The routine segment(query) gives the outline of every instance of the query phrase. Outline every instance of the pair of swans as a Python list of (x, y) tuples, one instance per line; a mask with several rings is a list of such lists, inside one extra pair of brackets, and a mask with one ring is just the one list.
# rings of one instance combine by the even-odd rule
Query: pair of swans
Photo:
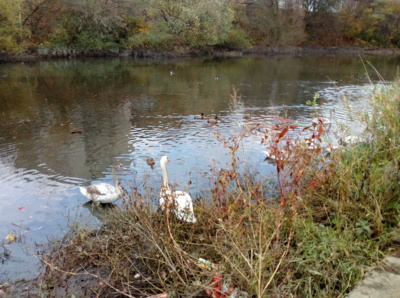
[[(167, 156), (163, 156), (160, 161), (160, 165), (162, 170), (163, 182), (159, 197), (159, 204), (162, 210), (166, 209), (169, 210), (173, 210), (178, 220), (181, 220), (190, 223), (196, 223), (197, 219), (194, 215), (193, 204), (192, 199), (188, 193), (182, 191), (170, 190), (166, 163), (170, 161)], [(121, 164), (115, 163), (112, 168), (112, 174), (114, 186), (106, 183), (102, 183), (90, 186), (87, 188), (80, 187), (81, 193), (87, 198), (97, 204), (111, 203), (116, 201), (122, 197), (125, 193), (117, 178), (117, 169), (123, 168)]]

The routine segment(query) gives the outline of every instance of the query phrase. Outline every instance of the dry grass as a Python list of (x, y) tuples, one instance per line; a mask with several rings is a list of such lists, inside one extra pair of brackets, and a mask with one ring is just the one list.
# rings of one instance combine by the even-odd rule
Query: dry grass
[[(373, 136), (368, 142), (346, 147), (329, 154), (321, 143), (327, 129), (321, 124), (300, 128), (282, 123), (270, 131), (264, 130), (262, 138), (265, 147), (276, 156), (277, 183), (276, 196), (267, 195), (271, 192), (267, 179), (257, 180), (249, 174), (237, 172), (241, 161), (235, 155), (246, 134), (255, 133), (251, 129), (229, 140), (220, 139), (231, 151), (231, 169), (213, 173), (213, 185), (209, 192), (209, 197), (196, 203), (195, 211), (198, 222), (193, 224), (178, 221), (167, 213), (155, 211), (146, 194), (135, 194), (123, 209), (115, 208), (105, 215), (103, 228), (98, 231), (77, 230), (44, 260), (47, 270), (41, 281), (52, 286), (46, 288), (46, 294), (55, 296), (60, 288), (65, 288), (68, 280), (77, 276), (89, 276), (94, 279), (88, 291), (100, 297), (126, 296), (143, 297), (160, 293), (169, 293), (170, 297), (228, 297), (230, 292), (237, 291), (237, 297), (343, 297), (363, 275), (363, 268), (379, 260), (393, 242), (392, 232), (397, 226), (400, 212), (399, 187), (400, 160), (398, 146), (400, 113), (399, 84), (372, 98), (374, 112), (365, 117), (368, 133)], [(139, 195), (143, 200), (135, 200)]]

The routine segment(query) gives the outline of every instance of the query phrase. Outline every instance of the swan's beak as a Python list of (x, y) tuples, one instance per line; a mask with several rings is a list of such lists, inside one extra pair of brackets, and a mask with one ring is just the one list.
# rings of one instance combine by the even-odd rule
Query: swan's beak
[(170, 160), (171, 159), (167, 158), (167, 162), (170, 162)]

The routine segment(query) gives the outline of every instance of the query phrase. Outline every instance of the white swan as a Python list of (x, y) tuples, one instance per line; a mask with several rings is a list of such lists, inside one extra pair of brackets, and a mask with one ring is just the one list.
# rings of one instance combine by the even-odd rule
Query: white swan
[(79, 187), (82, 194), (88, 199), (96, 203), (111, 203), (116, 201), (124, 195), (124, 191), (122, 187), (117, 179), (117, 175), (116, 171), (120, 168), (123, 168), (121, 164), (115, 163), (112, 168), (112, 174), (114, 186), (106, 183), (101, 183), (84, 188), (85, 187)]
[(288, 153), (284, 149), (280, 149), (278, 153), (278, 156), (277, 156), (273, 154), (268, 151), (264, 150), (262, 151), (265, 155), (265, 159), (263, 160), (267, 160), (280, 161), (284, 160), (288, 158)]
[(350, 145), (354, 145), (358, 143), (360, 143), (364, 141), (361, 137), (352, 135), (351, 135), (344, 137), (345, 138), (339, 140), (340, 144), (345, 146)]
[(262, 151), (265, 155), (265, 159), (263, 160), (276, 160), (276, 156), (275, 155), (270, 153), (269, 151), (264, 150)]
[(163, 156), (160, 161), (162, 171), (163, 179), (163, 185), (160, 192), (159, 203), (162, 209), (166, 208), (170, 208), (174, 210), (177, 219), (191, 223), (196, 223), (197, 220), (194, 214), (193, 205), (192, 199), (188, 193), (181, 191), (171, 191), (169, 185), (166, 164), (169, 160), (167, 156)]

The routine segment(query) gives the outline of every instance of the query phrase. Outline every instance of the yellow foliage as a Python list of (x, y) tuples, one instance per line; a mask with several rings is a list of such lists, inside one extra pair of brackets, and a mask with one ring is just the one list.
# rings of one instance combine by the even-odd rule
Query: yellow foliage
[(21, 0), (1, 0), (0, 3), (0, 50), (8, 51), (13, 52), (18, 51), (20, 48), (18, 40), (22, 40), (23, 35), (24, 31), (21, 24)]
[(141, 18), (132, 18), (127, 21), (127, 27), (131, 33), (138, 34), (145, 34), (149, 32), (152, 27), (151, 24), (149, 24), (146, 22)]

